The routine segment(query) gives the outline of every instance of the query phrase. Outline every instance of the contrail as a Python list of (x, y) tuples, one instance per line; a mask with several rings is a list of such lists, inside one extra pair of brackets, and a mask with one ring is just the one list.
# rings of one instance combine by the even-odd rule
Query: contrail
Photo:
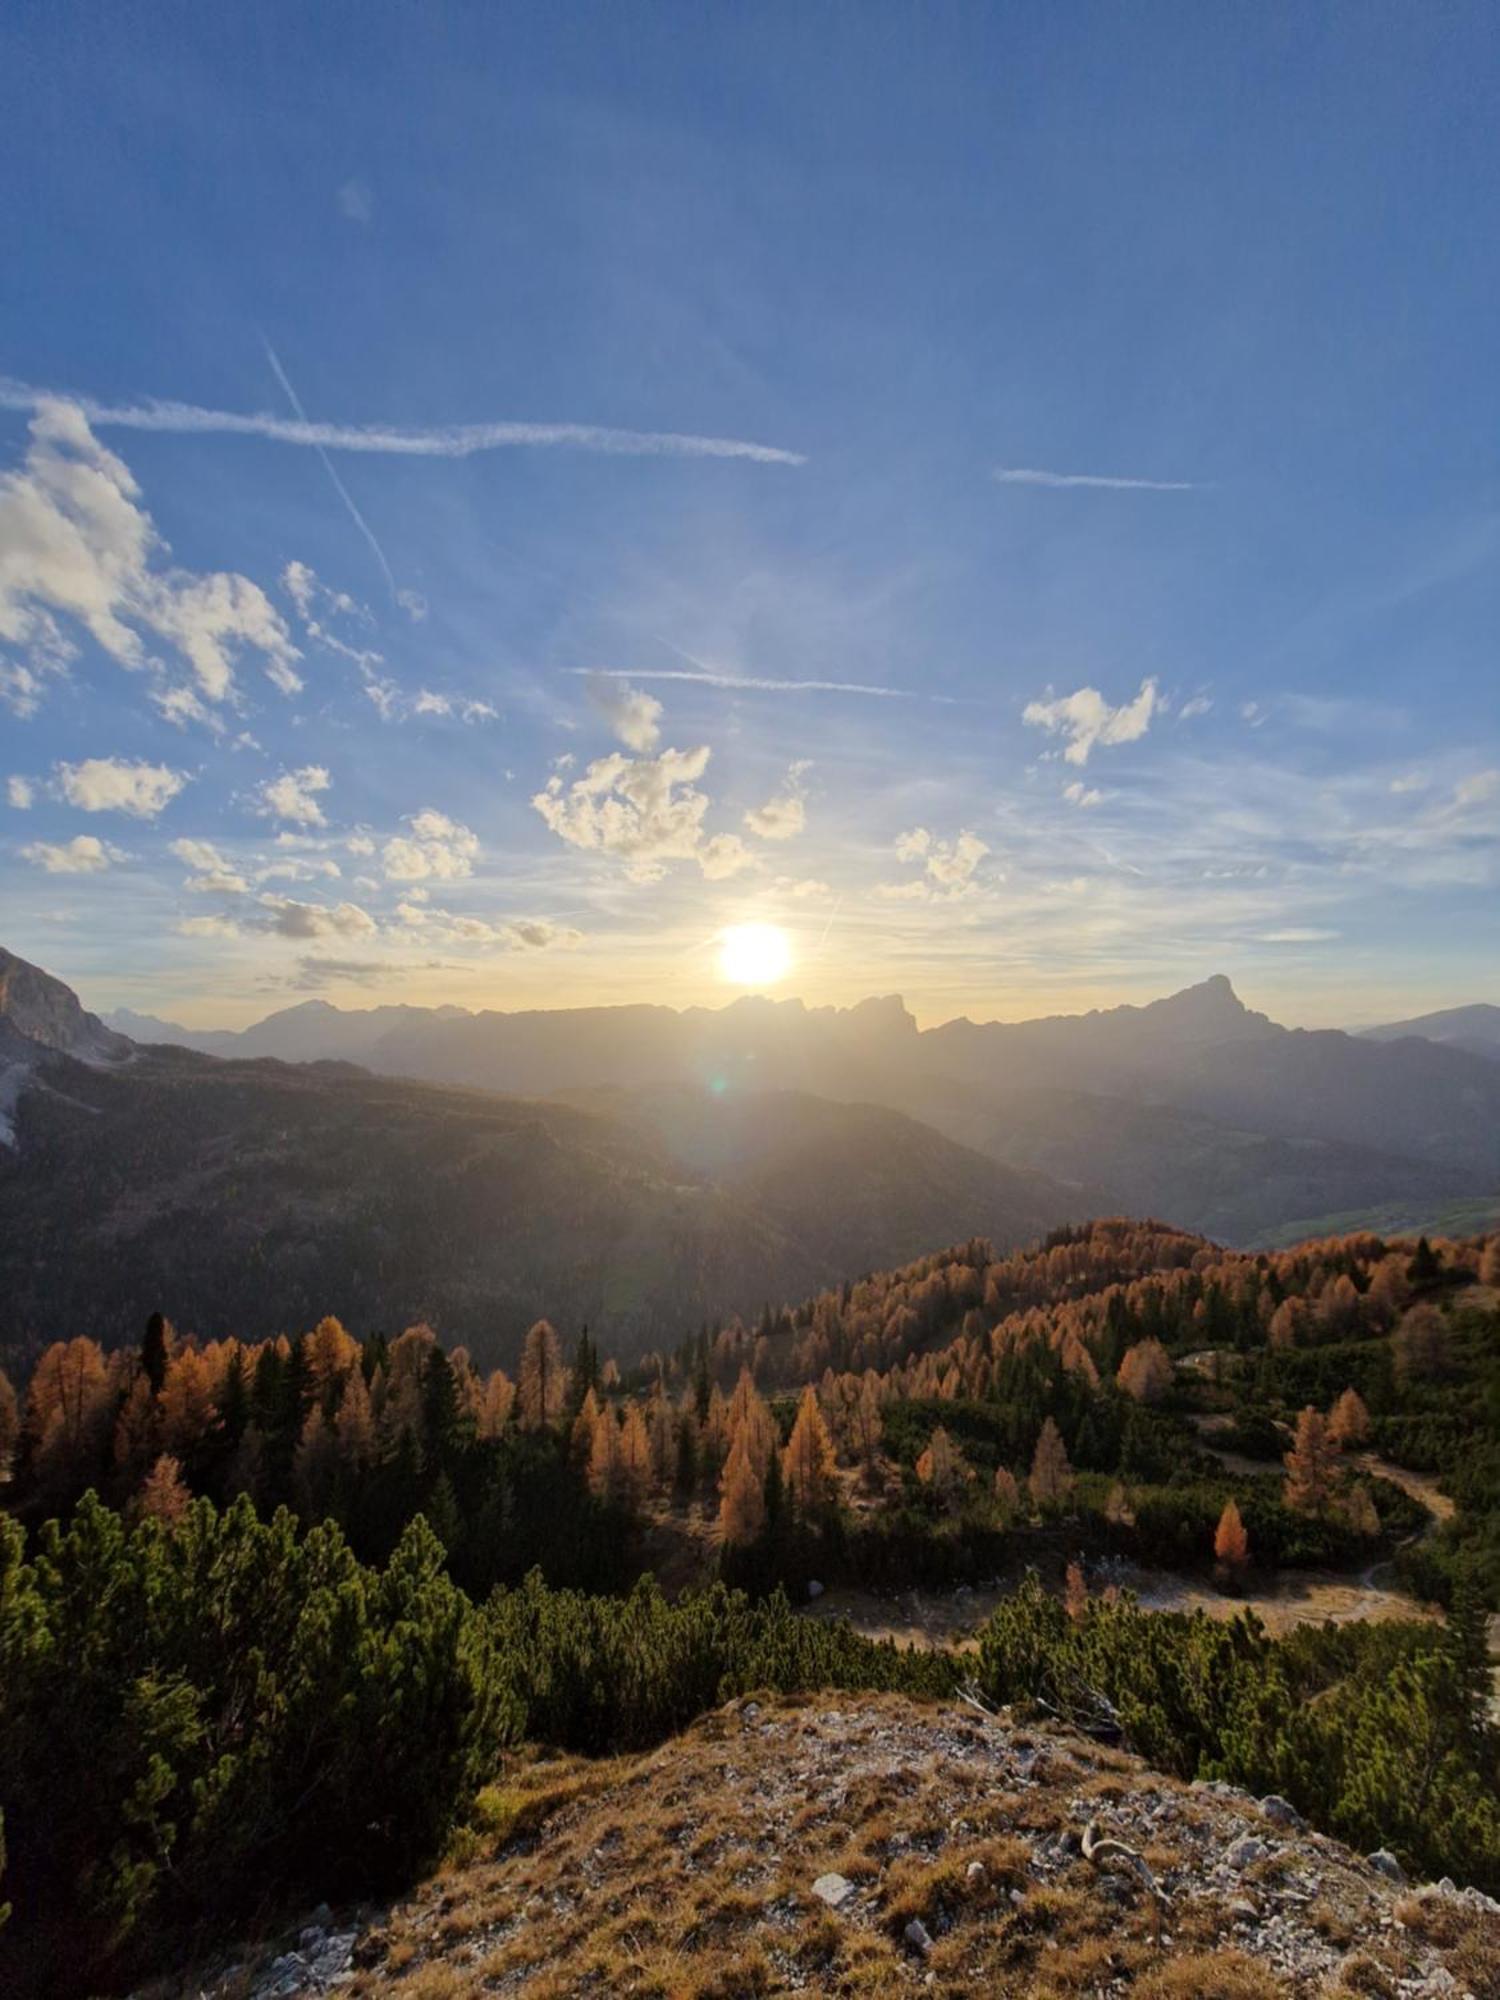
[(598, 672), (612, 678), (642, 681), (686, 682), (748, 691), (807, 691), (841, 693), (892, 699), (945, 701), (951, 698), (877, 684), (848, 683), (826, 680), (801, 680), (740, 676), (708, 670), (631, 669), (627, 670), (573, 668), (565, 671), (575, 676), (586, 676)]
[(1069, 474), (1037, 468), (1001, 467), (995, 469), (992, 476), (998, 483), (1060, 489), (1083, 488), (1128, 491), (1178, 492), (1201, 490), (1199, 483), (1087, 474)]
[[(400, 602), (400, 593), (390, 565), (381, 545), (340, 478), (329, 457), (327, 449), (320, 443), (315, 448), (333, 485), (354, 522), (368, 543), (385, 578), (393, 602)], [(307, 425), (306, 412), (275, 351), (263, 334), (262, 341), (270, 366), (301, 423)]]
[(806, 454), (743, 440), (713, 436), (632, 430), (576, 423), (489, 422), (421, 428), (312, 422), (302, 413), (294, 420), (272, 414), (221, 411), (154, 397), (130, 404), (110, 404), (71, 391), (44, 389), (0, 376), (0, 408), (27, 412), (48, 401), (70, 402), (96, 427), (184, 434), (236, 434), (322, 450), (455, 459), (504, 448), (561, 448), (624, 456), (739, 459), (768, 464), (799, 465), (806, 463)]

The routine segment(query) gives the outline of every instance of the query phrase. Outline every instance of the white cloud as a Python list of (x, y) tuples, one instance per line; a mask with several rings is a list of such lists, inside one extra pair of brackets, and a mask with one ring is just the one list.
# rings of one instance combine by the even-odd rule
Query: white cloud
[(770, 798), (761, 807), (752, 809), (745, 814), (744, 823), (751, 832), (766, 840), (779, 841), (794, 837), (804, 830), (806, 822), (805, 796), (803, 786), (804, 774), (811, 768), (809, 760), (799, 760), (791, 765), (781, 791)]
[(17, 810), (28, 810), (34, 804), (35, 790), (31, 781), (24, 776), (12, 775), (7, 780), (7, 801), (10, 807)]
[(256, 871), (256, 881), (261, 882), (273, 880), (306, 881), (321, 879), (340, 879), (342, 872), (338, 864), (330, 857), (293, 856), (288, 859), (259, 867)]
[(387, 841), (381, 854), (386, 878), (399, 881), (448, 880), (470, 876), (479, 851), (478, 837), (469, 829), (430, 807), (408, 818), (411, 836), (399, 836)]
[(810, 878), (799, 880), (784, 879), (778, 885), (793, 899), (797, 901), (826, 899), (833, 893), (829, 884), (821, 880)]
[(375, 919), (360, 906), (347, 902), (332, 906), (313, 904), (268, 892), (258, 898), (259, 905), (268, 912), (267, 918), (256, 921), (258, 927), (287, 938), (352, 937), (373, 935), (378, 929)]
[[(734, 691), (767, 692), (824, 692), (892, 699), (949, 702), (953, 698), (878, 684), (853, 683), (815, 679), (799, 680), (744, 675), (708, 668), (633, 670), (636, 680), (698, 684)], [(570, 673), (593, 677), (593, 669), (568, 669)]]
[(19, 719), (27, 719), (38, 711), (45, 691), (45, 684), (40, 674), (34, 668), (0, 659), (0, 699)]
[(1096, 788), (1086, 787), (1082, 781), (1074, 781), (1064, 788), (1063, 797), (1078, 807), (1085, 809), (1095, 808), (1103, 803), (1104, 793)]
[[(742, 459), (762, 463), (797, 465), (806, 463), (805, 454), (736, 439), (664, 432), (641, 432), (575, 423), (492, 422), (418, 429), (381, 425), (346, 425), (210, 409), (155, 398), (129, 405), (109, 405), (87, 396), (58, 393), (0, 377), (0, 408), (28, 411), (67, 405), (96, 427), (185, 434), (238, 434), (323, 450), (457, 459), (494, 449), (556, 447), (628, 456)], [(418, 618), (426, 608), (415, 592), (398, 593), (413, 601), (403, 606)]]
[(1307, 944), (1335, 941), (1341, 936), (1340, 931), (1306, 926), (1294, 926), (1258, 933), (1259, 941), (1271, 944)]
[(466, 722), (496, 719), (498, 712), (493, 705), (482, 700), (421, 688), (411, 703), (411, 713), (418, 716), (429, 715), (444, 717), (457, 716)]
[(965, 828), (950, 843), (934, 837), (926, 827), (918, 826), (899, 835), (894, 844), (895, 855), (903, 862), (921, 862), (922, 875), (905, 883), (879, 885), (876, 892), (882, 899), (896, 901), (953, 900), (968, 894), (974, 885), (975, 871), (990, 849), (978, 835)]
[(190, 917), (182, 920), (174, 927), (178, 935), (191, 938), (202, 937), (235, 937), (239, 935), (239, 928), (233, 920), (225, 916), (205, 915)]
[(90, 758), (76, 765), (60, 764), (56, 767), (56, 786), (68, 803), (86, 812), (119, 811), (140, 819), (154, 819), (189, 781), (186, 775), (163, 766), (112, 758)]
[(90, 835), (80, 835), (61, 845), (38, 842), (23, 847), (21, 853), (26, 860), (52, 874), (75, 874), (98, 873), (130, 858), (123, 851)]
[(1091, 750), (1134, 741), (1146, 735), (1158, 703), (1156, 679), (1146, 678), (1133, 700), (1116, 708), (1107, 703), (1098, 690), (1085, 686), (1062, 698), (1029, 702), (1023, 712), (1023, 722), (1066, 737), (1065, 761), (1081, 766), (1087, 763)]
[(622, 743), (640, 753), (651, 752), (659, 742), (663, 704), (654, 697), (630, 686), (620, 677), (592, 672), (587, 679), (586, 690), (590, 703)]
[(260, 804), (255, 809), (262, 814), (298, 824), (321, 826), (327, 823), (316, 796), (331, 788), (331, 775), (324, 766), (309, 765), (292, 772), (285, 772), (275, 779), (264, 781), (259, 788)]
[(1017, 467), (995, 468), (993, 477), (1000, 484), (1033, 486), (1054, 489), (1098, 489), (1124, 491), (1179, 492), (1199, 490), (1197, 482), (1167, 481), (1146, 478), (1088, 474), (1070, 474), (1037, 468)]
[(1178, 721), (1187, 721), (1207, 713), (1213, 708), (1213, 702), (1209, 697), (1200, 694), (1190, 698), (1184, 703), (1179, 712)]
[(512, 951), (572, 949), (582, 942), (583, 933), (576, 928), (540, 918), (518, 918), (496, 922), (469, 915), (458, 914), (417, 902), (414, 894), (397, 905), (396, 916), (401, 924), (427, 942), (460, 945), (491, 945)]
[(140, 502), (139, 488), (125, 464), (96, 441), (83, 410), (67, 401), (32, 398), (25, 406), (34, 410), (24, 465), (0, 477), (0, 639), (25, 655), (0, 683), (10, 705), (28, 714), (41, 698), (44, 674), (62, 672), (77, 651), (58, 619), (75, 622), (118, 664), (166, 679), (166, 664), (149, 650), (148, 640), (166, 641), (189, 666), (203, 697), (221, 703), (234, 695), (234, 662), (241, 652), (258, 653), (280, 686), (295, 680), (296, 651), (283, 621), (258, 586), (233, 573), (198, 575), (169, 565), (167, 548)]
[(707, 745), (688, 750), (664, 749), (658, 757), (631, 759), (618, 752), (592, 762), (568, 787), (556, 771), (530, 802), (551, 830), (570, 845), (618, 858), (632, 881), (649, 882), (660, 879), (669, 860), (695, 860), (709, 879), (722, 879), (751, 864), (753, 858), (736, 835), (707, 836), (702, 825), (710, 800), (697, 786), (711, 758)]
[(350, 220), (367, 227), (372, 222), (374, 210), (373, 196), (367, 184), (358, 178), (351, 178), (339, 188), (336, 199), (340, 213)]
[(183, 885), (191, 892), (204, 894), (239, 895), (248, 893), (249, 883), (211, 842), (184, 837), (170, 843), (170, 852), (193, 872)]

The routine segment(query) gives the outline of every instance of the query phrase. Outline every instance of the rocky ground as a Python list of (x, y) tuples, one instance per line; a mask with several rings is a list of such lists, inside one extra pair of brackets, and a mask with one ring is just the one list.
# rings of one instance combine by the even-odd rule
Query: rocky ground
[[(885, 1696), (736, 1702), (647, 1756), (607, 1761), (519, 1759), (487, 1793), (452, 1862), (404, 1901), (382, 1911), (314, 1912), (296, 1932), (232, 1963), (153, 1987), (141, 2000), (257, 2000), (322, 1993), (446, 2000), (468, 1993), (561, 1996), (655, 1995), (694, 2000), (770, 1994), (1015, 1996), (1134, 1995), (1139, 2000), (1253, 2000), (1279, 1995), (1444, 1996), (1491, 2000), (1500, 1992), (1500, 1905), (1449, 1884), (1408, 1886), (1388, 1857), (1363, 1858), (1306, 1828), (1283, 1802), (1165, 1778), (1133, 1759), (1063, 1731)], [(1107, 1849), (1122, 1841), (1141, 1862)]]

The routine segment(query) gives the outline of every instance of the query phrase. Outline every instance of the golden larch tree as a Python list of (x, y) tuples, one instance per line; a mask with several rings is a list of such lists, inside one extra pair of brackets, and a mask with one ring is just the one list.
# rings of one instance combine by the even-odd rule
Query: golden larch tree
[(926, 1448), (916, 1461), (915, 1469), (918, 1479), (935, 1493), (945, 1506), (952, 1504), (960, 1494), (968, 1476), (968, 1470), (961, 1451), (941, 1425), (932, 1431)]
[(742, 1546), (753, 1543), (761, 1533), (765, 1520), (765, 1504), (762, 1478), (757, 1474), (750, 1456), (746, 1439), (743, 1432), (732, 1445), (721, 1476), (720, 1535), (725, 1543)]
[(1117, 1381), (1123, 1391), (1142, 1404), (1156, 1404), (1168, 1393), (1173, 1381), (1173, 1365), (1163, 1344), (1152, 1337), (1137, 1343), (1127, 1350), (1117, 1372)]
[(1035, 1450), (1029, 1480), (1030, 1495), (1038, 1506), (1045, 1508), (1061, 1504), (1071, 1491), (1073, 1480), (1072, 1470), (1064, 1442), (1053, 1418), (1048, 1416), (1043, 1425)]
[(571, 1428), (569, 1443), (569, 1456), (575, 1467), (586, 1468), (591, 1464), (595, 1432), (601, 1417), (600, 1406), (594, 1389), (591, 1384), (586, 1391)]
[(613, 1504), (619, 1497), (620, 1475), (620, 1429), (612, 1408), (600, 1411), (596, 1409), (590, 1422), (587, 1478), (590, 1490), (597, 1499)]
[(532, 1325), (525, 1338), (521, 1362), (517, 1396), (522, 1427), (533, 1430), (543, 1428), (553, 1423), (561, 1412), (566, 1385), (560, 1342), (555, 1329), (542, 1318)]
[(334, 1423), (339, 1458), (345, 1465), (356, 1470), (364, 1469), (374, 1461), (377, 1443), (376, 1424), (369, 1390), (360, 1367), (354, 1366), (345, 1380)]
[(805, 1386), (787, 1447), (783, 1455), (782, 1467), (786, 1488), (795, 1509), (805, 1517), (817, 1516), (832, 1504), (837, 1495), (836, 1456), (814, 1387), (810, 1384)]
[(1249, 1563), (1250, 1551), (1249, 1539), (1236, 1501), (1231, 1497), (1225, 1504), (1215, 1531), (1214, 1544), (1214, 1556), (1221, 1572), (1226, 1578), (1238, 1580)]
[(1075, 1623), (1082, 1622), (1088, 1610), (1088, 1590), (1081, 1566), (1076, 1560), (1068, 1563), (1065, 1574), (1064, 1607), (1070, 1620)]
[(158, 1457), (147, 1476), (137, 1497), (137, 1512), (140, 1517), (157, 1519), (169, 1527), (175, 1527), (185, 1516), (191, 1503), (191, 1496), (183, 1480), (180, 1461), (170, 1454), (163, 1454)]
[(1007, 1525), (1020, 1509), (1020, 1489), (1014, 1473), (1002, 1464), (996, 1470), (993, 1482), (993, 1493), (996, 1507), (1002, 1522)]
[(618, 1449), (618, 1496), (622, 1504), (637, 1512), (644, 1504), (651, 1490), (653, 1475), (650, 1437), (642, 1409), (638, 1401), (633, 1400), (627, 1405), (620, 1430)]
[(485, 1382), (477, 1423), (477, 1434), (484, 1441), (493, 1442), (501, 1436), (509, 1421), (515, 1401), (515, 1386), (503, 1369), (495, 1369)]
[(1367, 1407), (1357, 1391), (1348, 1386), (1336, 1400), (1329, 1414), (1328, 1433), (1333, 1442), (1342, 1448), (1363, 1445), (1370, 1436), (1370, 1419)]
[(1337, 1480), (1339, 1457), (1338, 1444), (1329, 1437), (1327, 1421), (1315, 1407), (1307, 1406), (1299, 1416), (1293, 1449), (1284, 1455), (1286, 1471), (1285, 1504), (1294, 1511), (1316, 1514), (1326, 1511), (1333, 1497)]

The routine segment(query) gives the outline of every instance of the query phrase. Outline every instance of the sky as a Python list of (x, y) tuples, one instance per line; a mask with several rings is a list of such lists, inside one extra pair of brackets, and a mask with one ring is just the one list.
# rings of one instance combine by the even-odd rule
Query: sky
[(722, 1002), (725, 930), (776, 926), (792, 961), (774, 991), (828, 1004), (899, 991), (920, 1019), (1021, 1017), (1147, 998), (1226, 971), (1248, 1002), (1294, 1024), (1343, 1026), (1500, 995), (1500, 257), (1500, 15), (1492, 6), (452, 6), (13, 4), (0, 34), (0, 940), (107, 1006), (232, 1026), (305, 998), (513, 1006)]

